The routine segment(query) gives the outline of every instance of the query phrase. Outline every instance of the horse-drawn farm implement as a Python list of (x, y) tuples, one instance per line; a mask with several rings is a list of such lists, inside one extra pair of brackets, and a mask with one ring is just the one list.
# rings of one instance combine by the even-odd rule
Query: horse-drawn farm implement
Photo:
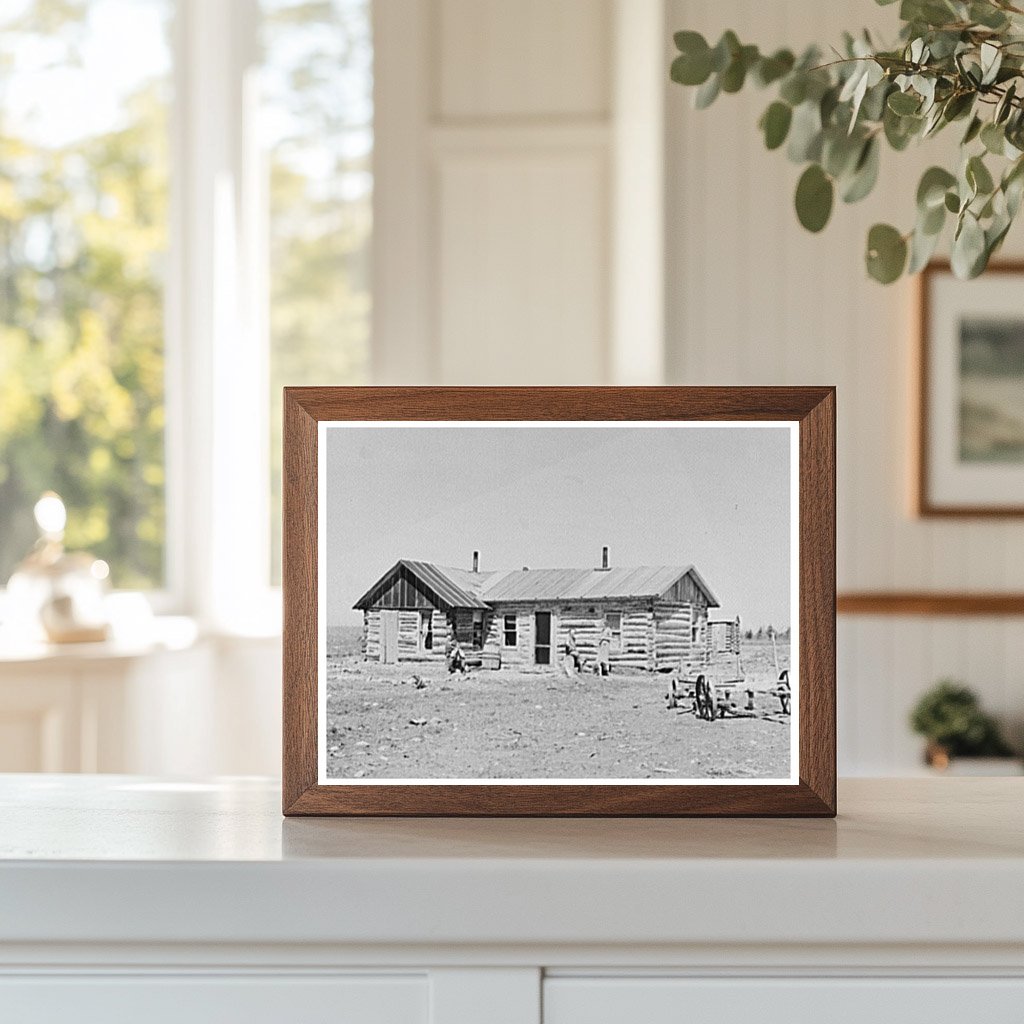
[(681, 666), (681, 670), (672, 677), (669, 691), (666, 695), (667, 708), (681, 714), (694, 714), (697, 718), (708, 721), (730, 718), (762, 718), (783, 722), (791, 713), (791, 691), (788, 668), (780, 670), (775, 631), (770, 630), (776, 682), (767, 689), (757, 689), (749, 682), (742, 663), (740, 619), (733, 622), (712, 624), (728, 627), (723, 630), (708, 629), (706, 644), (697, 661)]

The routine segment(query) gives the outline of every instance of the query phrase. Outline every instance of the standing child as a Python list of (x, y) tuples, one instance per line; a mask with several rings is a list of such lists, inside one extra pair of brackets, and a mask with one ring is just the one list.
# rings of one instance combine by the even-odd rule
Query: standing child
[(610, 675), (610, 655), (612, 639), (612, 631), (606, 623), (600, 635), (598, 649), (598, 660), (600, 675), (605, 676)]

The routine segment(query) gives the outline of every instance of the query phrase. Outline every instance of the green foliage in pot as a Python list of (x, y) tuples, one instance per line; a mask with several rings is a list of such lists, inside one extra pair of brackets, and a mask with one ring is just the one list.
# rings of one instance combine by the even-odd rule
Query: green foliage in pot
[[(684, 30), (674, 35), (679, 54), (670, 66), (673, 81), (696, 88), (695, 106), (705, 109), (722, 93), (738, 93), (748, 82), (776, 93), (758, 122), (767, 149), (785, 148), (789, 160), (806, 166), (796, 187), (795, 204), (799, 221), (809, 232), (821, 231), (829, 221), (837, 195), (846, 204), (862, 200), (877, 183), (883, 143), (897, 151), (955, 125), (962, 134), (958, 167), (931, 166), (919, 181), (913, 227), (906, 231), (878, 223), (868, 233), (865, 261), (870, 276), (887, 285), (906, 272), (916, 273), (929, 262), (948, 223), (953, 227), (951, 263), (959, 278), (976, 278), (1002, 244), (1024, 198), (1024, 9), (1009, 0), (901, 0), (899, 43), (890, 47), (877, 45), (866, 31), (858, 38), (846, 33), (840, 47), (827, 56), (816, 46), (797, 56), (786, 48), (767, 55), (727, 30), (713, 47), (698, 33)], [(875, 0), (883, 7), (898, 0)]]
[(978, 698), (971, 689), (950, 680), (943, 680), (923, 695), (911, 714), (910, 723), (914, 731), (945, 751), (951, 756), (1010, 756), (1013, 752), (1004, 740), (994, 719), (980, 708)]

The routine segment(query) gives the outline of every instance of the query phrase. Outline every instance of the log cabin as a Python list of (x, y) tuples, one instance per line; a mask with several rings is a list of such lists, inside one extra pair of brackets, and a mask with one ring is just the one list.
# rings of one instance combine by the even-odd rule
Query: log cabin
[(399, 559), (353, 606), (363, 612), (363, 655), (366, 660), (384, 662), (444, 662), (449, 638), (455, 635), (472, 665), (490, 668), (558, 665), (563, 660), (571, 629), (584, 664), (596, 661), (602, 632), (611, 631), (611, 668), (652, 671), (699, 663), (707, 647), (708, 609), (719, 607), (717, 599), (694, 566), (611, 568), (604, 548), (601, 567), (586, 569), (529, 569), (481, 572), (476, 551), (471, 570), (444, 567), (428, 562)]

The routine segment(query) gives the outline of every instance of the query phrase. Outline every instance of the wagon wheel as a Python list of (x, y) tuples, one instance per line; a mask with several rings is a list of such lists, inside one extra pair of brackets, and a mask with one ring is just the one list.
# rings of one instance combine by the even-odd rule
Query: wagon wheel
[(789, 670), (785, 669), (780, 673), (777, 688), (777, 692), (782, 710), (782, 714), (788, 715), (791, 714), (791, 691), (789, 681)]

